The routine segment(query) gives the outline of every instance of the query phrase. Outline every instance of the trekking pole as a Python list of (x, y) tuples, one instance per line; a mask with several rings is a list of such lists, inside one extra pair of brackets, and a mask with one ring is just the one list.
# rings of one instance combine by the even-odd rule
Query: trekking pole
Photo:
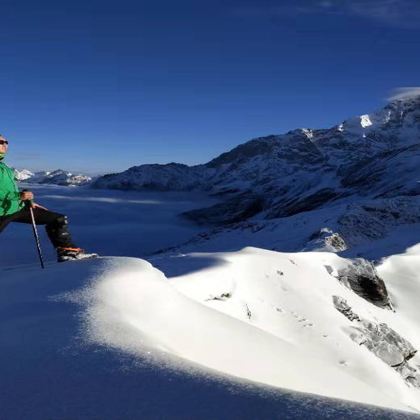
[(33, 231), (36, 243), (38, 254), (42, 269), (45, 269), (42, 253), (40, 243), (39, 237), (37, 229), (34, 215), (32, 205), (32, 200), (26, 200), (25, 202), (25, 206), (29, 209), (30, 213)]

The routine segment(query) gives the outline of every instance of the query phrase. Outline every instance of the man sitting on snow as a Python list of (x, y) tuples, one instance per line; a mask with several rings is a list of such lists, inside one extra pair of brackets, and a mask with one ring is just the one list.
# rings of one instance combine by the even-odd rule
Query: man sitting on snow
[(11, 222), (25, 223), (32, 224), (29, 208), (24, 202), (30, 203), (32, 207), (36, 224), (42, 225), (46, 225), (46, 231), (50, 240), (57, 251), (58, 262), (62, 262), (70, 260), (77, 260), (96, 256), (96, 254), (88, 254), (74, 244), (68, 229), (66, 216), (58, 213), (52, 212), (41, 206), (32, 202), (34, 196), (32, 192), (26, 191), (20, 192), (16, 184), (13, 170), (6, 165), (3, 161), (8, 149), (8, 142), (4, 136), (0, 135), (0, 232)]

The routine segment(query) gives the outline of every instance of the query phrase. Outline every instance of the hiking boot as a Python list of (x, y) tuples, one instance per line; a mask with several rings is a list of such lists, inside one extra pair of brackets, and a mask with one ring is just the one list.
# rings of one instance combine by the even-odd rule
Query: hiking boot
[(63, 262), (75, 260), (79, 260), (98, 257), (98, 254), (94, 253), (85, 253), (84, 249), (78, 248), (73, 248), (67, 247), (69, 248), (58, 247), (57, 250), (57, 261), (59, 262)]

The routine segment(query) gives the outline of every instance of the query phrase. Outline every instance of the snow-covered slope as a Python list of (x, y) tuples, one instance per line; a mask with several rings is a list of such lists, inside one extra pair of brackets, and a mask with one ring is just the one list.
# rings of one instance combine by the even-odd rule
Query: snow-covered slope
[(169, 249), (164, 249), (160, 252), (180, 253), (199, 252), (233, 251), (250, 245), (273, 250), (293, 252), (298, 251), (326, 251), (337, 252), (350, 257), (363, 256), (370, 259), (379, 260), (383, 257), (402, 252), (407, 248), (417, 243), (420, 237), (420, 197), (398, 197), (390, 199), (361, 199), (357, 201), (351, 198), (316, 209), (291, 216), (266, 220), (254, 217), (249, 220), (211, 229), (196, 235), (186, 242)]
[[(337, 393), (346, 392), (340, 381), (347, 375), (389, 395), (391, 399), (395, 397), (406, 404), (420, 409), (420, 360), (416, 353), (420, 345), (419, 313), (414, 304), (420, 285), (420, 248), (416, 247), (406, 255), (392, 257), (379, 268), (379, 273), (393, 280), (390, 289), (392, 305), (396, 305), (395, 311), (378, 307), (353, 292), (345, 280), (354, 263), (330, 253), (310, 253), (286, 254), (249, 248), (237, 253), (225, 254), (192, 254), (178, 257), (178, 268), (174, 262), (163, 261), (161, 267), (171, 278), (172, 284), (182, 293), (198, 302), (257, 328), (287, 343), (283, 349), (277, 348), (275, 353), (282, 359), (278, 361), (265, 354), (263, 358), (270, 361), (272, 375), (264, 378), (264, 369), (257, 369), (258, 380), (287, 387), (294, 387), (287, 381), (295, 379), (287, 376), (292, 372), (299, 373), (301, 368), (309, 370), (298, 375), (318, 379), (322, 376), (328, 383), (337, 383)], [(235, 364), (235, 355), (231, 360), (226, 356), (218, 362), (224, 371), (245, 365), (242, 359)], [(313, 385), (310, 381), (295, 388), (317, 393), (330, 392), (325, 384), (316, 391), (310, 390)], [(188, 262), (194, 264), (194, 257), (201, 263), (202, 270), (188, 270)], [(398, 266), (405, 259), (412, 259), (405, 270), (400, 271)], [(244, 351), (257, 352), (249, 343), (243, 343)], [(324, 371), (324, 362), (341, 372)], [(354, 383), (348, 388), (357, 393), (363, 389)], [(363, 390), (356, 400), (368, 402), (362, 398), (367, 394)], [(282, 361), (292, 367), (291, 371), (283, 366)], [(280, 366), (278, 379), (274, 366)], [(382, 396), (382, 401), (390, 401), (389, 397)], [(222, 345), (220, 339), (213, 346)], [(314, 367), (320, 371), (310, 373)], [(200, 353), (192, 350), (192, 355)]]
[[(404, 352), (404, 346), (375, 347), (367, 340), (375, 337), (376, 326), (385, 323), (415, 346), (420, 345), (414, 294), (419, 292), (420, 283), (416, 266), (400, 275), (398, 264), (405, 264), (400, 259), (418, 255), (416, 248), (406, 255), (393, 257), (384, 264), (383, 272), (393, 277), (392, 295), (396, 307), (404, 306), (405, 310), (394, 312), (370, 304), (355, 294), (336, 278), (339, 271), (352, 263), (329, 253), (287, 254), (249, 248), (237, 253), (189, 255), (152, 261), (162, 272), (143, 260), (132, 258), (105, 258), (77, 263), (50, 265), (44, 271), (33, 265), (0, 269), (0, 300), (2, 311), (0, 358), (2, 414), (9, 418), (90, 418), (94, 416), (112, 418), (255, 418), (262, 415), (268, 418), (339, 418), (411, 418), (408, 414), (359, 407), (334, 400), (323, 400), (310, 395), (290, 394), (290, 390), (306, 392), (415, 412), (420, 412), (419, 389), (404, 379), (404, 374), (388, 364)], [(189, 401), (192, 393), (199, 404), (188, 404), (183, 398), (185, 374), (190, 382)], [(411, 296), (399, 282), (403, 276), (410, 279)], [(343, 299), (358, 318), (351, 320), (343, 309)], [(215, 400), (212, 396), (225, 381), (224, 396)], [(252, 394), (251, 382), (255, 383), (263, 405)], [(242, 408), (235, 398), (241, 395), (250, 399)], [(206, 392), (199, 378), (204, 375), (209, 386)], [(418, 367), (418, 357), (408, 361), (413, 369)], [(240, 380), (246, 387), (239, 388)]]

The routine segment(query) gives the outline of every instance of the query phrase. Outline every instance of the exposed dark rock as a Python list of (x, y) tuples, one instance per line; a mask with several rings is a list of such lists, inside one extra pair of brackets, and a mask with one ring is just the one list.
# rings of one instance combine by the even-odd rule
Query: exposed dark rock
[(246, 304), (245, 303), (246, 310), (246, 314), (249, 320), (252, 318), (252, 313), (248, 305)]
[(213, 296), (207, 299), (206, 300), (206, 301), (210, 301), (214, 300), (219, 301), (225, 301), (230, 298), (232, 297), (232, 293), (228, 292), (224, 293), (221, 293), (223, 294), (217, 296)]
[(336, 309), (344, 315), (351, 321), (355, 320), (360, 321), (360, 319), (358, 315), (354, 313), (350, 307), (345, 299), (338, 296), (333, 296), (333, 302)]
[(392, 307), (384, 281), (378, 276), (375, 268), (372, 263), (362, 258), (353, 260), (352, 264), (338, 272), (338, 278), (341, 283), (352, 290), (360, 296), (379, 307), (388, 309), (392, 309)]
[(340, 196), (338, 192), (330, 188), (324, 188), (308, 196), (298, 197), (294, 200), (284, 203), (282, 210), (279, 214), (275, 215), (271, 212), (269, 213), (270, 217), (285, 217), (293, 215), (299, 213), (315, 209)]
[(227, 201), (212, 206), (207, 208), (194, 210), (183, 213), (183, 215), (199, 224), (210, 224), (215, 225), (232, 224), (253, 216), (261, 211), (263, 207), (263, 201), (261, 198), (250, 195), (241, 195), (243, 196), (233, 198)]
[(382, 360), (390, 366), (396, 367), (411, 359), (417, 351), (412, 345), (394, 330), (390, 328), (387, 324), (383, 323), (378, 324), (367, 320), (362, 320), (361, 322), (362, 328), (358, 328), (359, 331), (363, 331), (365, 338), (364, 345)]
[(420, 388), (420, 372), (418, 366), (417, 368), (413, 367), (406, 361), (405, 361), (399, 365), (395, 368), (397, 371), (405, 380), (407, 382), (411, 385)]
[(384, 362), (395, 369), (409, 384), (420, 388), (420, 374), (419, 367), (411, 364), (410, 361), (417, 352), (413, 345), (385, 323), (376, 323), (362, 318), (352, 310), (344, 298), (337, 296), (333, 296), (333, 303), (337, 310), (356, 325), (350, 327), (349, 334), (351, 339), (360, 345), (363, 345)]
[(347, 245), (344, 239), (339, 234), (334, 232), (330, 229), (326, 228), (322, 228), (322, 229), (312, 234), (303, 250), (305, 251), (316, 250), (326, 250), (330, 251), (337, 252), (343, 251), (347, 249)]

